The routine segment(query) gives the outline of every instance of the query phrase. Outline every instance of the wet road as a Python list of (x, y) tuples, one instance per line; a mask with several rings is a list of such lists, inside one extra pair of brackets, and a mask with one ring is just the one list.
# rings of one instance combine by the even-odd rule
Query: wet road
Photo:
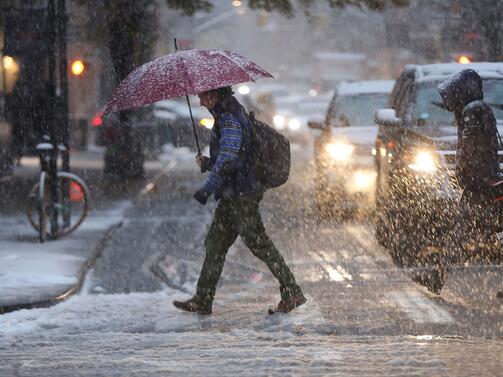
[[(361, 216), (342, 222), (320, 219), (312, 208), (312, 170), (306, 154), (297, 151), (292, 179), (285, 187), (267, 193), (262, 205), (263, 217), (270, 235), (293, 270), (308, 299), (308, 303), (289, 315), (267, 316), (267, 309), (279, 300), (278, 286), (265, 266), (239, 241), (229, 251), (211, 317), (203, 317), (177, 312), (170, 306), (173, 298), (190, 297), (202, 262), (204, 237), (215, 205), (201, 206), (190, 198), (202, 179), (190, 166), (173, 165), (155, 179), (151, 189), (133, 203), (124, 224), (109, 241), (87, 282), (85, 293), (51, 309), (36, 310), (10, 319), (13, 330), (0, 335), (0, 351), (5, 364), (0, 370), (25, 375), (36, 370), (42, 375), (65, 375), (62, 370), (80, 373), (118, 374), (135, 372), (146, 375), (153, 373), (201, 375), (268, 375), (272, 374), (317, 375), (498, 375), (503, 367), (503, 300), (495, 298), (503, 283), (503, 266), (475, 265), (456, 269), (451, 275), (441, 296), (435, 296), (410, 281), (406, 273), (393, 265), (386, 251), (377, 245), (369, 216)], [(74, 356), (56, 357), (62, 349), (73, 348)], [(13, 329), (18, 325), (36, 330), (23, 333)]]

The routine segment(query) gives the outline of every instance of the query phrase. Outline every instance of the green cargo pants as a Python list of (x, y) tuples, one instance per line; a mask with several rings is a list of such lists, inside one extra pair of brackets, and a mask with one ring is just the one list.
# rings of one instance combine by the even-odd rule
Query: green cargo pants
[(259, 210), (259, 203), (262, 198), (263, 194), (253, 194), (230, 199), (223, 199), (218, 203), (211, 226), (205, 241), (206, 254), (197, 285), (195, 299), (203, 304), (211, 303), (214, 297), (217, 284), (222, 272), (226, 255), (229, 249), (239, 235), (253, 254), (265, 263), (281, 285), (280, 290), (282, 299), (287, 299), (292, 295), (300, 294), (300, 288), (297, 284), (293, 275), (273, 243), (266, 234)]

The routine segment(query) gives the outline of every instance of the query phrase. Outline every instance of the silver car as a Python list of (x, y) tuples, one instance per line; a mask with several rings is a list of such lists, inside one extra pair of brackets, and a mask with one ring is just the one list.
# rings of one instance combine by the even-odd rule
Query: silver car
[(385, 105), (394, 83), (393, 81), (360, 81), (362, 82), (341, 83), (337, 88), (328, 108), (324, 123), (310, 121), (308, 127), (321, 130), (314, 143), (314, 149), (316, 169), (316, 200), (318, 208), (321, 214), (343, 214), (360, 207), (372, 206), (374, 201), (375, 183), (376, 172), (375, 167), (375, 152), (374, 144), (378, 129), (374, 122), (375, 111)]

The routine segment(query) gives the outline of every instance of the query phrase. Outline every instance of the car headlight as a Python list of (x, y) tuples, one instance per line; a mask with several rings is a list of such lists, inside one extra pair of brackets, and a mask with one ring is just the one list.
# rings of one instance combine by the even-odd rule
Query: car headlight
[(292, 131), (296, 131), (300, 129), (301, 125), (300, 120), (296, 118), (293, 118), (289, 120), (288, 124), (288, 128)]
[(332, 143), (326, 144), (325, 148), (329, 156), (333, 159), (339, 161), (345, 161), (349, 159), (353, 153), (355, 147), (353, 145), (340, 142)]
[(200, 125), (205, 127), (209, 129), (211, 129), (212, 128), (214, 124), (214, 119), (204, 118), (199, 121)]
[(430, 151), (418, 151), (414, 153), (412, 159), (412, 163), (408, 165), (411, 169), (416, 171), (421, 172), (431, 173), (437, 171), (437, 165), (434, 153)]
[(273, 117), (273, 121), (275, 128), (280, 130), (285, 128), (286, 120), (286, 119), (284, 116), (280, 115), (276, 115)]

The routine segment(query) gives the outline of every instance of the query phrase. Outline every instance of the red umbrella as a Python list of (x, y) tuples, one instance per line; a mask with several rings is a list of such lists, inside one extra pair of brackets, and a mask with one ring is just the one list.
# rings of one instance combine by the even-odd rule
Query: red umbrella
[(216, 49), (200, 49), (196, 50), (180, 50), (142, 65), (127, 76), (119, 85), (113, 97), (106, 107), (104, 113), (127, 109), (153, 103), (165, 99), (199, 93), (217, 88), (256, 80), (261, 77), (273, 77), (268, 73), (250, 60), (234, 52)]
[(147, 63), (134, 70), (120, 83), (111, 100), (107, 105), (104, 111), (104, 115), (111, 112), (137, 107), (173, 97), (187, 96), (187, 101), (191, 115), (195, 139), (199, 155), (201, 153), (188, 98), (188, 94), (196, 94), (221, 87), (252, 81), (262, 77), (273, 77), (269, 73), (250, 60), (234, 52), (216, 49), (201, 49), (197, 50), (183, 50), (172, 53)]

